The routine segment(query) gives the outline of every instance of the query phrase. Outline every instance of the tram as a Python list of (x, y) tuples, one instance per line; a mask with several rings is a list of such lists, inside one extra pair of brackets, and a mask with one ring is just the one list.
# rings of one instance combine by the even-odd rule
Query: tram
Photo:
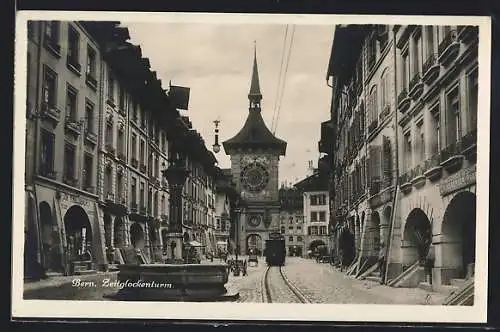
[(285, 246), (285, 240), (284, 236), (280, 233), (271, 233), (268, 240), (265, 241), (265, 248), (264, 253), (266, 258), (266, 262), (268, 266), (283, 266), (285, 262), (286, 251)]

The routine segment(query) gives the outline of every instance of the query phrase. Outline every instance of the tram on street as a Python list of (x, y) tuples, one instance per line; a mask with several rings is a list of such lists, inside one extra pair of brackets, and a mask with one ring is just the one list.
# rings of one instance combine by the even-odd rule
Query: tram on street
[(266, 258), (266, 262), (268, 266), (283, 266), (285, 262), (286, 251), (285, 244), (285, 240), (284, 236), (280, 233), (271, 233), (268, 240), (265, 241), (265, 246), (264, 253)]

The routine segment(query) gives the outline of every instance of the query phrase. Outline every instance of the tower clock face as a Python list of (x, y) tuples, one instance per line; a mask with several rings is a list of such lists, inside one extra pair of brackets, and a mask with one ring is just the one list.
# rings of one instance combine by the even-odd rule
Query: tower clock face
[(255, 215), (254, 215), (250, 217), (248, 221), (249, 226), (254, 227), (255, 227), (259, 226), (261, 222), (261, 218), (259, 216)]
[(250, 192), (255, 193), (259, 193), (265, 188), (269, 181), (269, 173), (266, 167), (261, 164), (262, 163), (254, 162), (249, 164), (244, 167), (241, 173), (241, 182), (243, 187)]

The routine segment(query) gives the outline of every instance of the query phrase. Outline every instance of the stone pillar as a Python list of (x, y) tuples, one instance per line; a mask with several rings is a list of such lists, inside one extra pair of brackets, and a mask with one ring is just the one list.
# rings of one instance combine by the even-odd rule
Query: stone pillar
[(111, 215), (110, 218), (111, 218), (110, 237), (110, 247), (113, 248), (114, 248), (114, 243), (115, 243), (114, 239), (114, 235), (115, 221), (116, 217), (113, 215)]

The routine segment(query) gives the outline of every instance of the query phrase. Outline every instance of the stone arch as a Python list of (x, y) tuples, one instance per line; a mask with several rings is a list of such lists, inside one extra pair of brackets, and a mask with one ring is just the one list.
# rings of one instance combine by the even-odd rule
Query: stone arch
[(245, 243), (246, 243), (246, 253), (248, 253), (251, 249), (255, 249), (259, 255), (262, 253), (262, 239), (261, 235), (253, 233), (247, 235)]
[(403, 233), (402, 253), (403, 257), (403, 266), (408, 266), (412, 264), (416, 261), (424, 262), (432, 241), (432, 229), (430, 220), (422, 209), (418, 208), (414, 208), (409, 214), (406, 220)]
[(112, 218), (110, 214), (106, 212), (103, 217), (104, 227), (105, 242), (105, 246), (108, 248), (112, 247), (112, 231), (113, 225)]
[(342, 251), (343, 257), (343, 264), (346, 265), (350, 265), (354, 259), (355, 257), (356, 252), (355, 241), (355, 237), (351, 230), (347, 228), (343, 228), (340, 234), (339, 239), (339, 246)]
[(116, 217), (114, 222), (113, 231), (113, 244), (115, 248), (120, 248), (125, 247), (126, 230), (125, 223), (125, 222), (122, 217)]
[(308, 249), (312, 251), (314, 254), (315, 249), (319, 246), (324, 245), (326, 245), (324, 241), (320, 240), (314, 240), (309, 244)]
[(444, 243), (441, 244), (442, 250), (441, 265), (445, 271), (445, 275), (443, 279), (445, 282), (451, 278), (466, 278), (474, 274), (476, 231), (476, 198), (475, 194), (468, 191), (464, 191), (459, 193), (451, 200), (446, 209), (443, 218), (441, 233), (444, 237)]
[(367, 229), (368, 247), (371, 252), (372, 256), (377, 256), (380, 249), (382, 242), (380, 231), (380, 214), (376, 211), (372, 211), (369, 221), (369, 225), (367, 225)]
[(145, 245), (145, 236), (144, 231), (141, 225), (136, 222), (134, 222), (130, 227), (130, 237), (131, 245), (136, 249), (143, 249)]
[(92, 252), (93, 236), (93, 232), (89, 218), (85, 210), (81, 206), (73, 205), (68, 210), (63, 218), (66, 236), (67, 250), (72, 260), (86, 260), (90, 259), (94, 256)]

